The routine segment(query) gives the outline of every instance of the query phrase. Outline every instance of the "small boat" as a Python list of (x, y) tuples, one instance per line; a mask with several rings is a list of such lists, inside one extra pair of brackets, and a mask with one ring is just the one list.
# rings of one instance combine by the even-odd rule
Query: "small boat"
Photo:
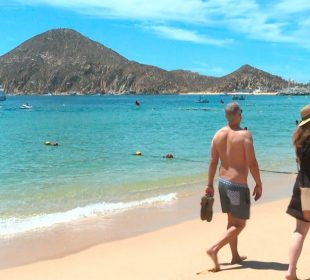
[(5, 101), (6, 100), (6, 96), (4, 91), (4, 87), (3, 89), (2, 85), (0, 85), (0, 101)]
[(204, 98), (201, 96), (199, 96), (199, 99), (194, 101), (196, 103), (209, 103), (209, 100), (205, 98)]
[(245, 98), (242, 94), (241, 96), (237, 95), (233, 95), (232, 100), (245, 100)]
[(32, 109), (32, 106), (30, 104), (26, 103), (24, 105), (23, 103), (20, 107), (20, 109)]

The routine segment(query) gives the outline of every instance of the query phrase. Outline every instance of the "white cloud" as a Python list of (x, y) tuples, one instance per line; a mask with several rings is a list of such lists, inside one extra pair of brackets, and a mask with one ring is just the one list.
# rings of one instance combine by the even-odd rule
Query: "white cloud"
[(110, 17), (117, 18), (137, 20), (148, 20), (187, 21), (192, 22), (194, 16), (196, 22), (203, 21), (205, 20), (202, 11), (204, 5), (203, 1), (197, 0), (189, 0), (185, 1), (175, 0), (159, 0), (155, 1), (141, 0), (27, 0), (16, 0), (22, 3), (35, 5), (42, 4), (76, 10), (77, 12), (94, 14), (98, 16)]
[(225, 46), (232, 43), (232, 39), (225, 39), (223, 40), (210, 38), (204, 35), (198, 33), (194, 31), (177, 28), (162, 25), (160, 26), (155, 26), (147, 27), (146, 29), (153, 31), (156, 33), (160, 36), (176, 40), (185, 41), (196, 43), (206, 44), (218, 46)]
[(309, 21), (307, 15), (310, 9), (310, 0), (272, 0), (268, 1), (262, 0), (158, 0), (154, 1), (146, 0), (14, 0), (20, 3), (27, 5), (48, 5), (72, 10), (84, 14), (106, 18), (114, 18), (138, 22), (142, 25), (154, 26), (147, 29), (159, 35), (174, 40), (181, 40), (204, 44), (209, 44), (218, 46), (222, 46), (229, 42), (229, 38), (222, 38), (223, 35), (217, 34), (213, 32), (211, 37), (208, 33), (209, 30), (225, 30), (220, 34), (229, 34), (241, 36), (252, 39), (270, 42), (287, 43), (293, 43), (305, 47), (310, 47), (310, 36)]
[(275, 10), (279, 11), (280, 13), (289, 14), (299, 13), (302, 12), (302, 13), (308, 10), (310, 10), (310, 1), (308, 0), (293, 0), (295, 1), (289, 0), (280, 0), (282, 1), (278, 1), (275, 5)]

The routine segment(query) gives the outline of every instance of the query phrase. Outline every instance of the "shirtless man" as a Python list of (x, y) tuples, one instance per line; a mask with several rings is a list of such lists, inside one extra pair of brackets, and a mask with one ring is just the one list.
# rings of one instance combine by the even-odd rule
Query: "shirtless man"
[(243, 230), (250, 215), (250, 194), (247, 182), (249, 170), (256, 183), (253, 193), (255, 201), (261, 197), (262, 193), (262, 183), (260, 177), (259, 169), (255, 154), (252, 137), (248, 130), (243, 130), (240, 126), (242, 115), (242, 111), (238, 103), (229, 103), (225, 110), (225, 115), (228, 122), (227, 126), (220, 129), (215, 135), (212, 141), (211, 148), (211, 157), (208, 172), (208, 183), (205, 191), (207, 195), (212, 196), (214, 195), (213, 183), (219, 159), (221, 163), (219, 171), (219, 190), (222, 212), (228, 214), (228, 222), (227, 229), (223, 237), (206, 251), (214, 263), (214, 267), (208, 271), (216, 272), (220, 270), (220, 267), (217, 255), (220, 249), (224, 246), (229, 243), (232, 254), (231, 264), (241, 263), (246, 257), (240, 256), (237, 247), (237, 239), (239, 234)]

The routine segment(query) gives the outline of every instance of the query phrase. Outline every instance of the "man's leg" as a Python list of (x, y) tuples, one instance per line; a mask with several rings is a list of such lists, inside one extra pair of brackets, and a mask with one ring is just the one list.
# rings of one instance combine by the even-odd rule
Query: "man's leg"
[[(231, 263), (232, 264), (240, 263), (241, 262), (247, 258), (246, 256), (240, 256), (238, 252), (238, 246), (237, 248), (238, 242), (238, 236), (234, 237), (236, 238), (232, 238), (232, 239), (229, 243), (231, 250), (232, 254), (232, 258)], [(227, 230), (231, 227), (235, 225), (236, 224), (235, 219), (229, 212), (228, 214), (228, 219)], [(244, 225), (245, 227), (245, 224)]]
[(210, 271), (215, 272), (219, 271), (220, 270), (220, 266), (219, 264), (217, 255), (219, 250), (224, 246), (229, 243), (230, 244), (231, 242), (235, 254), (237, 251), (237, 253), (240, 259), (240, 257), (237, 250), (235, 248), (237, 244), (237, 237), (244, 228), (246, 224), (246, 220), (242, 219), (238, 219), (231, 216), (231, 214), (228, 214), (228, 225), (230, 222), (230, 225), (222, 238), (215, 244), (210, 248), (207, 251), (207, 253), (211, 258), (214, 263), (214, 268), (210, 269)]
[(296, 228), (293, 234), (291, 243), (289, 251), (289, 267), (287, 272), (286, 279), (291, 280), (293, 280), (298, 279), (296, 275), (296, 272), (298, 259), (301, 253), (304, 241), (310, 226), (310, 223), (304, 222), (300, 220), (296, 219)]

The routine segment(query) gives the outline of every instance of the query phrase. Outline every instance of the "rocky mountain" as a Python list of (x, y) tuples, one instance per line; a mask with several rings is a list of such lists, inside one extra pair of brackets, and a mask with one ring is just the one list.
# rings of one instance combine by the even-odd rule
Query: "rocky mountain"
[(262, 87), (268, 87), (273, 90), (277, 90), (286, 86), (287, 82), (281, 78), (247, 65), (228, 75), (221, 78), (201, 75), (197, 73), (182, 70), (168, 71), (160, 68), (131, 61), (101, 44), (90, 39), (71, 29), (55, 29), (36, 36), (26, 41), (11, 51), (0, 57), (0, 82), (8, 93), (21, 94), (48, 93), (47, 92), (68, 94), (77, 92), (86, 94), (99, 92), (104, 93), (175, 93), (198, 92), (221, 92)]
[(214, 89), (216, 91), (229, 91), (251, 89), (262, 89), (271, 91), (277, 91), (287, 86), (289, 83), (278, 76), (272, 75), (266, 72), (253, 67), (249, 65), (245, 65), (230, 74), (220, 78)]

